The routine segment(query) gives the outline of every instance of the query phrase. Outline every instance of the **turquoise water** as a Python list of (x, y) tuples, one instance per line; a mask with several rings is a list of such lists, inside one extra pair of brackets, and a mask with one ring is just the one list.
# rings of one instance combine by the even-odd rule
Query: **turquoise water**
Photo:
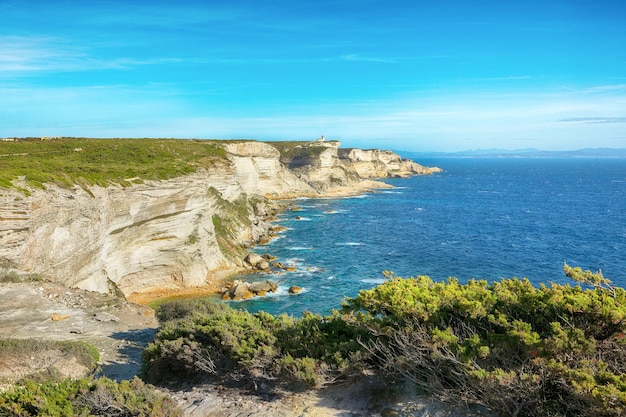
[[(296, 267), (297, 271), (271, 276), (260, 274), (244, 276), (248, 280), (274, 279), (282, 290), (270, 297), (231, 304), (253, 311), (264, 310), (274, 314), (283, 313), (298, 315), (305, 311), (325, 313), (340, 306), (342, 299), (356, 295), (359, 290), (372, 287), (384, 281), (382, 271), (389, 270), (400, 276), (428, 275), (436, 281), (455, 276), (463, 282), (473, 277), (491, 281), (504, 277), (528, 277), (533, 283), (568, 282), (562, 271), (563, 262), (593, 270), (599, 269), (618, 286), (626, 285), (626, 159), (487, 159), (489, 158), (420, 160), (422, 164), (439, 166), (446, 171), (439, 174), (386, 181), (397, 188), (351, 198), (331, 199), (306, 199), (294, 201), (302, 210), (284, 212), (277, 223), (288, 228), (278, 238), (267, 245), (255, 247), (257, 253), (272, 253), (282, 263)], [(286, 291), (291, 284), (303, 287), (304, 291), (297, 295), (288, 295)]]

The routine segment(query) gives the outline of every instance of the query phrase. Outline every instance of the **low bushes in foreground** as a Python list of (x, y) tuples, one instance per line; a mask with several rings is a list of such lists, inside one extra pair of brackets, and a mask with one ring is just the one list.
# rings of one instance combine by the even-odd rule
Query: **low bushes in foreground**
[(93, 379), (84, 378), (77, 380), (66, 379), (59, 382), (49, 382), (39, 383), (32, 381), (26, 381), (0, 393), (0, 416), (28, 417), (33, 416), (67, 417), (76, 416), (153, 417), (177, 417), (182, 415), (174, 400), (159, 393), (136, 377), (130, 381), (115, 382), (106, 378)]
[(626, 327), (626, 290), (613, 287), (598, 273), (594, 274), (565, 266), (566, 274), (583, 283), (586, 287), (553, 284), (536, 288), (527, 280), (505, 279), (489, 284), (485, 281), (471, 281), (464, 285), (453, 279), (437, 283), (426, 277), (407, 279), (393, 278), (379, 287), (361, 292), (345, 306), (345, 312), (351, 320), (362, 324), (378, 337), (362, 345), (372, 354), (373, 362), (384, 374), (398, 374), (410, 378), (425, 391), (445, 400), (462, 400), (481, 403), (503, 416), (620, 416), (626, 414), (626, 344), (624, 338)]
[(264, 382), (300, 382), (312, 386), (320, 386), (347, 375), (356, 370), (362, 364), (359, 358), (363, 350), (357, 341), (367, 335), (363, 330), (350, 324), (337, 315), (326, 317), (309, 313), (298, 319), (286, 315), (276, 316), (263, 312), (253, 314), (205, 299), (201, 300), (178, 300), (162, 305), (157, 312), (157, 316), (162, 323), (162, 327), (155, 340), (142, 354), (146, 366), (145, 375), (150, 382), (168, 383), (203, 373), (248, 380), (253, 383)]
[[(112, 416), (123, 417), (140, 416), (175, 417), (181, 415), (175, 401), (163, 395), (139, 379), (135, 379), (118, 383), (106, 378), (93, 379), (92, 375), (98, 368), (99, 354), (95, 347), (81, 341), (53, 341), (33, 339), (0, 339), (0, 367), (4, 367), (3, 371), (11, 369), (13, 374), (2, 372), (0, 396), (0, 417), (8, 416), (15, 417), (43, 416), (56, 417), (91, 416)], [(75, 379), (69, 378), (56, 368), (62, 363), (65, 371), (70, 367), (74, 367), (82, 377)], [(33, 372), (33, 366), (38, 364), (40, 368)]]
[(583, 285), (553, 285), (535, 287), (526, 279), (504, 279), (491, 283), (473, 280), (463, 285), (454, 279), (434, 283), (428, 276), (405, 279), (388, 274), (388, 282), (345, 301), (342, 309), (326, 317), (310, 314), (297, 318), (234, 310), (223, 304), (183, 300), (163, 305), (157, 314), (163, 325), (155, 341), (144, 353), (147, 374), (153, 381), (162, 382), (203, 372), (252, 381), (269, 380), (286, 383), (297, 381), (318, 386), (353, 374), (366, 367), (376, 370), (385, 379), (409, 378), (423, 391), (445, 401), (483, 404), (500, 416), (619, 416), (626, 415), (626, 290), (612, 286), (602, 275), (565, 266), (565, 273)]

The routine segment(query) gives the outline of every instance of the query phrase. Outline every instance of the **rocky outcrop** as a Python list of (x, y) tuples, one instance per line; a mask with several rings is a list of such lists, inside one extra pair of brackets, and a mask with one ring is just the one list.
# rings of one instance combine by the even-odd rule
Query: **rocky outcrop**
[[(121, 291), (126, 297), (158, 290), (203, 286), (227, 275), (251, 267), (244, 260), (249, 248), (272, 231), (266, 219), (276, 212), (271, 199), (319, 195), (327, 190), (366, 178), (413, 175), (434, 172), (389, 152), (381, 151), (340, 150), (338, 142), (281, 144), (248, 141), (223, 143), (228, 159), (200, 169), (195, 174), (164, 181), (147, 181), (129, 186), (90, 187), (78, 186), (66, 188), (50, 185), (43, 189), (32, 189), (29, 196), (15, 189), (0, 189), (0, 268), (37, 275), (69, 286), (101, 292)], [(266, 267), (265, 263), (255, 263), (254, 268)]]
[(256, 296), (262, 297), (268, 293), (272, 293), (278, 291), (278, 285), (274, 282), (270, 280), (250, 283), (238, 280), (235, 280), (226, 287), (222, 288), (221, 293), (222, 300), (236, 300), (234, 301), (249, 299)]
[(293, 194), (316, 194), (316, 189), (309, 183), (308, 178), (302, 178), (282, 164), (280, 152), (274, 147), (267, 143), (247, 141), (226, 144), (225, 148), (229, 155), (233, 170), (236, 174), (236, 187), (231, 183), (221, 187), (217, 188), (225, 198), (234, 198), (242, 191), (251, 194), (261, 194), (268, 197), (281, 198)]
[(303, 178), (317, 190), (324, 190), (334, 185), (341, 184), (351, 181), (358, 180), (358, 176), (354, 175), (339, 159), (339, 142), (306, 142), (292, 146), (282, 149), (280, 161), (298, 176), (298, 178)]
[(358, 177), (363, 178), (407, 177), (414, 175), (426, 175), (442, 171), (436, 167), (425, 167), (411, 160), (402, 158), (397, 154), (391, 151), (385, 150), (364, 150), (352, 148), (350, 149), (339, 149), (338, 156), (340, 160), (348, 169), (354, 171)]

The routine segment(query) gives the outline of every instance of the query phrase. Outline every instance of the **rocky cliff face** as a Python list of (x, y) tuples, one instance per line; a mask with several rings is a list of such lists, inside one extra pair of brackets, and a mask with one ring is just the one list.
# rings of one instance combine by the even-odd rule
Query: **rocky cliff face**
[(414, 175), (421, 175), (430, 174), (442, 171), (438, 168), (434, 167), (425, 167), (414, 162), (408, 159), (404, 159), (393, 152), (386, 150), (364, 150), (351, 148), (353, 149), (339, 149), (338, 156), (340, 160), (349, 170), (353, 170), (359, 178), (365, 178), (407, 177)]
[(190, 175), (166, 181), (149, 181), (127, 187), (115, 186), (82, 188), (78, 186), (67, 188), (49, 186), (44, 190), (33, 190), (29, 197), (16, 190), (0, 189), (0, 268), (34, 274), (71, 286), (101, 292), (122, 291), (127, 297), (157, 290), (203, 286), (218, 278), (245, 268), (243, 261), (248, 248), (267, 235), (269, 225), (265, 220), (272, 210), (268, 198), (273, 199), (319, 195), (330, 188), (366, 178), (427, 174), (434, 171), (385, 151), (339, 150), (338, 143), (311, 143), (294, 150), (259, 142), (238, 142), (223, 144), (228, 156), (228, 162), (221, 162)]

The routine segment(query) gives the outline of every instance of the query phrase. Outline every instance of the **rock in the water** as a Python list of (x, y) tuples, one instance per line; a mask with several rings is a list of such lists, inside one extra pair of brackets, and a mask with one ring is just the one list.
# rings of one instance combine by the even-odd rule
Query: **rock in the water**
[(400, 412), (394, 409), (390, 408), (384, 408), (381, 412), (381, 416), (384, 417), (396, 417), (400, 416)]
[(276, 259), (276, 257), (270, 254), (267, 253), (262, 255), (262, 258), (268, 261), (272, 261)]
[(256, 264), (256, 268), (260, 270), (262, 270), (268, 272), (270, 271), (270, 264), (265, 260), (262, 261)]
[(294, 285), (288, 289), (288, 292), (291, 294), (297, 294), (301, 292), (302, 290), (302, 288), (298, 286)]
[(238, 282), (233, 286), (232, 291), (232, 298), (236, 300), (243, 299), (246, 294), (250, 292), (250, 284), (249, 284), (245, 282)]
[(255, 282), (250, 284), (249, 290), (254, 293), (258, 294), (262, 292), (267, 292), (272, 291), (272, 288), (267, 280), (263, 282)]
[(244, 260), (250, 265), (255, 268), (259, 263), (263, 261), (263, 258), (259, 255), (255, 253), (249, 253)]
[(249, 299), (253, 297), (255, 295), (249, 291), (247, 291), (238, 295), (234, 295), (232, 299), (236, 301)]

